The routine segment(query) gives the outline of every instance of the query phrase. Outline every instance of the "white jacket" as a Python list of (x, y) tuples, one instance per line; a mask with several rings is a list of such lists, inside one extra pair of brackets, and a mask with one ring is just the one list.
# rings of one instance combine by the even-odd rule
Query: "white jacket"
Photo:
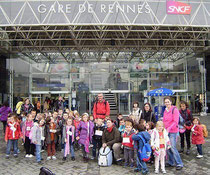
[[(153, 145), (156, 149), (157, 150), (161, 149), (160, 148), (160, 144), (159, 141), (160, 141), (159, 137), (159, 133), (157, 129), (155, 129), (157, 128), (153, 129), (153, 131), (151, 135), (151, 148)], [(168, 131), (167, 133), (166, 129), (163, 130), (163, 134), (165, 141), (165, 149), (169, 149), (167, 148), (170, 147), (170, 140), (168, 136)]]

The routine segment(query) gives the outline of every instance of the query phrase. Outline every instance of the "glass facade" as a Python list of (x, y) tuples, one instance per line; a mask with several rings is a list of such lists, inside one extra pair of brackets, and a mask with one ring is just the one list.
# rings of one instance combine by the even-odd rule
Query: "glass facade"
[[(201, 95), (202, 99), (204, 97), (202, 88), (206, 85), (202, 80), (203, 68), (201, 64), (200, 58), (193, 57), (188, 59), (184, 58), (174, 62), (168, 60), (164, 60), (160, 62), (148, 59), (147, 61), (141, 62), (134, 61), (129, 63), (111, 62), (106, 62), (96, 63), (92, 62), (86, 63), (75, 63), (71, 64), (66, 62), (62, 62), (51, 64), (50, 62), (40, 63), (36, 63), (30, 59), (13, 58), (7, 59), (7, 68), (10, 73), (10, 78), (8, 78), (8, 84), (10, 84), (10, 93), (11, 104), (15, 105), (17, 101), (17, 97), (30, 97), (34, 104), (39, 99), (42, 103), (46, 97), (55, 98), (60, 94), (60, 95), (64, 96), (70, 107), (79, 110), (80, 112), (91, 111), (93, 102), (97, 93), (99, 92), (108, 93), (114, 93), (118, 112), (125, 114), (130, 113), (133, 101), (138, 101), (141, 107), (144, 102), (149, 100), (152, 104), (154, 106), (160, 103), (157, 98), (151, 98), (146, 96), (147, 92), (153, 89), (163, 87), (172, 89), (176, 92), (174, 96), (174, 103), (180, 100), (194, 101), (196, 95)], [(193, 110), (194, 108), (195, 104), (191, 104)], [(71, 92), (76, 92), (76, 96), (75, 95)]]

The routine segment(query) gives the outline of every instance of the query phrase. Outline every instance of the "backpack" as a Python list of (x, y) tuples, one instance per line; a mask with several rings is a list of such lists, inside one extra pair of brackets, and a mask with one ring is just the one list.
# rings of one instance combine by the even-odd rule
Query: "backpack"
[(143, 146), (142, 151), (140, 148), (138, 151), (138, 158), (141, 158), (139, 159), (145, 162), (149, 161), (151, 156), (152, 150), (151, 151), (151, 147), (149, 143), (150, 142), (145, 142), (145, 140), (140, 134), (139, 136), (143, 142), (144, 145)]
[(103, 148), (102, 146), (99, 151), (98, 164), (100, 166), (111, 166), (112, 164), (113, 157), (112, 156), (112, 152), (109, 147)]
[(208, 137), (208, 131), (206, 125), (202, 124), (201, 125), (203, 128), (203, 135), (204, 137)]
[[(178, 122), (179, 129), (184, 129), (185, 120), (184, 119), (181, 115), (179, 111), (178, 110), (179, 114), (179, 124)], [(173, 114), (175, 107), (172, 109), (172, 114)]]
[(40, 171), (39, 175), (56, 175), (53, 173), (51, 173), (53, 172), (49, 170), (49, 169), (45, 167), (41, 167), (40, 170)]

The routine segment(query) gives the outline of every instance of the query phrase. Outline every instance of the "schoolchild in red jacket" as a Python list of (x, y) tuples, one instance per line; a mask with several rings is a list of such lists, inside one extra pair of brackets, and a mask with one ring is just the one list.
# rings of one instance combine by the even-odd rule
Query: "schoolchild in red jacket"
[(197, 148), (198, 153), (196, 157), (198, 158), (202, 158), (203, 156), (202, 148), (202, 144), (206, 143), (205, 142), (203, 134), (203, 127), (199, 124), (201, 124), (200, 121), (200, 119), (198, 117), (194, 117), (193, 120), (193, 125), (189, 126), (186, 126), (185, 124), (185, 128), (189, 130), (191, 129), (192, 133), (192, 144), (195, 144)]
[(134, 134), (133, 128), (133, 124), (132, 121), (128, 120), (125, 123), (125, 133), (123, 135), (123, 139), (122, 144), (124, 147), (124, 152), (125, 166), (128, 166), (130, 162), (130, 166), (133, 167), (134, 165), (134, 147), (132, 137)]
[(20, 125), (17, 121), (17, 115), (14, 113), (13, 113), (8, 116), (8, 121), (5, 134), (5, 140), (7, 144), (6, 153), (6, 158), (9, 158), (10, 154), (11, 147), (15, 148), (14, 149), (14, 157), (15, 157), (19, 156), (17, 155), (18, 151), (18, 140), (21, 136), (22, 138), (21, 128), (20, 130)]

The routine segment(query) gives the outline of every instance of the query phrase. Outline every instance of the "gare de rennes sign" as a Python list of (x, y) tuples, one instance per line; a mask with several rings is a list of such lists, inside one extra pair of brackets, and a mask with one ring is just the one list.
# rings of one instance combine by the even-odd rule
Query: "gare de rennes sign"
[(76, 4), (76, 6), (72, 4), (54, 4), (50, 6), (48, 6), (45, 4), (40, 4), (37, 9), (39, 13), (46, 13), (50, 12), (57, 13), (67, 13), (65, 14), (75, 13), (75, 9), (77, 9), (78, 13), (94, 13), (98, 11), (100, 13), (116, 13), (120, 12), (125, 13), (151, 13), (151, 9), (149, 5), (145, 3), (143, 3), (136, 5), (121, 4), (116, 4), (110, 3), (112, 4), (107, 4), (101, 3), (98, 7), (100, 8), (95, 9), (95, 4), (92, 4), (91, 2), (89, 3)]
[(14, 0), (0, 0), (0, 26), (23, 25), (79, 25), (86, 24), (101, 25), (124, 25), (179, 25), (210, 26), (210, 4), (209, 0), (137, 0), (87, 0)]

